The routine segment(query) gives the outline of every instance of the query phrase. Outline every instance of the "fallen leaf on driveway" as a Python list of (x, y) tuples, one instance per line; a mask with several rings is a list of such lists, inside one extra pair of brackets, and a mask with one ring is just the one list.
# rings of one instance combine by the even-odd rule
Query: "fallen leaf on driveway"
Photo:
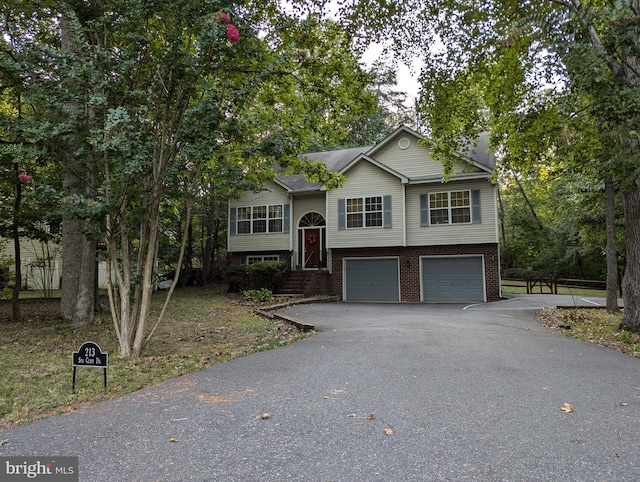
[(272, 416), (268, 413), (263, 413), (260, 417), (260, 419), (264, 420), (272, 418), (270, 417)]
[(357, 417), (358, 416), (354, 413), (351, 413), (346, 416), (353, 418)]
[(574, 409), (572, 405), (568, 403), (565, 402), (563, 406), (562, 408), (561, 406), (561, 410), (566, 413), (570, 413), (574, 411)]
[(209, 394), (199, 394), (195, 396), (199, 400), (210, 402), (217, 404), (227, 403), (231, 403), (235, 402), (235, 400), (226, 396), (218, 394), (211, 395)]
[(174, 443), (178, 442), (178, 439), (177, 439), (173, 437), (172, 436), (169, 440), (170, 442), (174, 442)]
[(373, 420), (375, 417), (375, 412), (371, 412), (368, 416), (367, 419), (369, 420)]
[(394, 433), (393, 429), (389, 427), (384, 429), (384, 433), (387, 435), (393, 435)]

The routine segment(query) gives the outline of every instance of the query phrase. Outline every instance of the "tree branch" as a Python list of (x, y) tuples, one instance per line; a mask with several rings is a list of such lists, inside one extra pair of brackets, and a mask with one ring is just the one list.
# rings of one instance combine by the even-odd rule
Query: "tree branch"
[(568, 2), (561, 0), (549, 0), (551, 3), (556, 4), (568, 9), (572, 8), (572, 5)]
[(609, 55), (600, 38), (594, 26), (588, 19), (583, 5), (581, 0), (571, 0), (574, 11), (583, 27), (587, 33), (596, 53), (607, 65), (613, 74), (617, 76), (622, 66), (610, 55)]

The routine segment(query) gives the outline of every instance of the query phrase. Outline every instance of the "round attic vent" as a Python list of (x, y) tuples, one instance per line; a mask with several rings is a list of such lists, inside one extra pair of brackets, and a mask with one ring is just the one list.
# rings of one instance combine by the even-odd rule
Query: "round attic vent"
[(398, 145), (400, 149), (407, 149), (410, 145), (410, 139), (406, 137), (402, 137), (398, 142)]

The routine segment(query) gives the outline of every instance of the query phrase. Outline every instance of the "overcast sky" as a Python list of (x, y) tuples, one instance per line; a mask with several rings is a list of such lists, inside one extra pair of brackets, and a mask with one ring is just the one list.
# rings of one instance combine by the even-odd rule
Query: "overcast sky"
[[(404, 103), (408, 105), (413, 105), (413, 100), (417, 98), (419, 89), (418, 77), (419, 73), (419, 63), (414, 63), (413, 69), (401, 62), (397, 62), (397, 75), (398, 87), (396, 90), (407, 93), (407, 101)], [(369, 67), (379, 57), (382, 51), (382, 46), (378, 45), (372, 45), (361, 58)]]

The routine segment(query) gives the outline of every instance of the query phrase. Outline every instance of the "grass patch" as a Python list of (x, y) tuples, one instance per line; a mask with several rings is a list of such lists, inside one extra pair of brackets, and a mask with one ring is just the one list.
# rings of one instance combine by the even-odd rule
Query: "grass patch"
[[(59, 299), (29, 299), (21, 303), (22, 322), (18, 323), (11, 322), (11, 303), (6, 300), (0, 302), (0, 372), (2, 376), (0, 387), (0, 430), (27, 423), (120, 396), (163, 381), (200, 370), (234, 358), (282, 346), (307, 336), (288, 324), (264, 319), (252, 313), (255, 305), (242, 302), (241, 297), (227, 295), (222, 287), (176, 290), (164, 319), (150, 343), (145, 349), (143, 358), (136, 363), (118, 356), (117, 342), (109, 312), (101, 313), (92, 327), (73, 328), (70, 323), (59, 319)], [(93, 341), (109, 354), (108, 393), (103, 393), (103, 369), (81, 368), (77, 369), (76, 394), (71, 393), (72, 375), (71, 354), (87, 341)], [(165, 293), (158, 293), (154, 298), (152, 317), (159, 312)], [(108, 310), (106, 299), (102, 305)]]
[(561, 330), (566, 335), (583, 341), (600, 345), (640, 358), (640, 334), (619, 328), (622, 320), (622, 313), (611, 314), (601, 309), (557, 309), (553, 308), (538, 312), (537, 317), (538, 321), (553, 329)]

